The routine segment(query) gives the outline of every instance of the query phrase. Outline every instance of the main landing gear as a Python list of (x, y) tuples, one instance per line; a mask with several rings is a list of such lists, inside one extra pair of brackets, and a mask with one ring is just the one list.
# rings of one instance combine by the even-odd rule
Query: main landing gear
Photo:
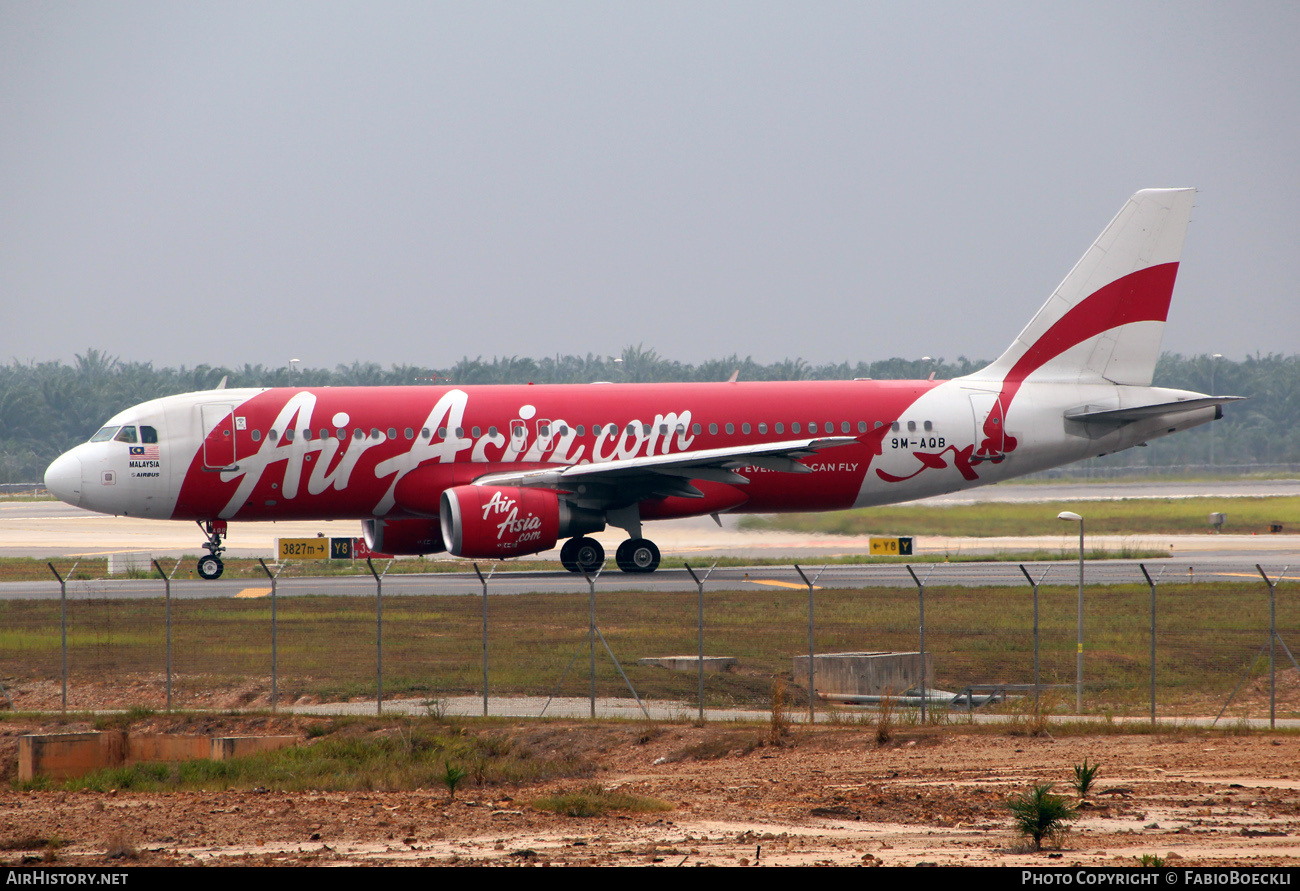
[(583, 536), (570, 539), (562, 546), (560, 556), (561, 562), (566, 570), (576, 573), (580, 572), (593, 573), (599, 570), (605, 561), (605, 553), (603, 547), (595, 539)]
[[(579, 537), (568, 540), (561, 548), (560, 557), (562, 564), (568, 571), (594, 573), (604, 564), (605, 552), (599, 542), (589, 537)], [(616, 562), (621, 571), (632, 573), (651, 573), (659, 567), (660, 553), (656, 545), (648, 539), (632, 538), (620, 544), (616, 553)]]
[(660, 551), (652, 541), (642, 538), (632, 538), (621, 543), (616, 552), (616, 563), (622, 571), (630, 573), (652, 573), (658, 568), (660, 561)]
[(227, 532), (227, 523), (223, 520), (214, 520), (210, 521), (199, 521), (198, 524), (207, 536), (207, 540), (203, 546), (209, 551), (208, 555), (199, 559), (197, 569), (200, 576), (205, 579), (212, 580), (219, 578), (222, 574), (224, 565), (219, 555), (226, 550), (221, 541)]

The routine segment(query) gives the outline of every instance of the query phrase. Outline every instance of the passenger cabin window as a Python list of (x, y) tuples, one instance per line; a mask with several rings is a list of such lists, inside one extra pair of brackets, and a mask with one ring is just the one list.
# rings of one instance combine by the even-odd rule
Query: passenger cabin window
[(865, 421), (859, 421), (857, 427), (858, 425), (858, 433), (866, 433), (868, 428)]
[(779, 422), (775, 424), (775, 432), (778, 434), (784, 434), (784, 424)]
[(891, 423), (891, 432), (899, 432), (900, 426), (899, 421), (895, 421)]
[(791, 431), (793, 434), (797, 434), (801, 432), (801, 428), (799, 422), (793, 422), (791, 425)]
[(759, 434), (765, 434), (768, 432), (767, 423), (760, 423), (758, 426)]
[(728, 435), (734, 434), (735, 429), (734, 424), (729, 422), (725, 427), (726, 431)]
[(259, 442), (261, 439), (261, 430), (254, 429), (251, 433), (251, 437), (254, 442)]
[(915, 432), (916, 428), (916, 421), (909, 421), (907, 426), (909, 432)]
[(814, 434), (818, 432), (818, 427), (816, 422), (809, 422), (808, 429), (809, 433)]
[(750, 434), (751, 430), (751, 425), (747, 422), (742, 424), (742, 433), (746, 434)]
[(716, 435), (718, 431), (718, 427), (716, 423), (710, 423), (709, 428), (709, 433), (712, 435)]
[(137, 435), (135, 426), (123, 426), (114, 438), (114, 441), (133, 444), (137, 442)]
[(697, 422), (692, 424), (692, 430), (695, 435), (699, 435), (702, 433), (702, 429), (701, 425)]
[(102, 428), (91, 437), (90, 442), (102, 442), (111, 440), (119, 429), (117, 426), (107, 426)]
[(931, 421), (928, 420), (923, 423), (924, 430), (928, 432), (932, 431), (933, 426)]

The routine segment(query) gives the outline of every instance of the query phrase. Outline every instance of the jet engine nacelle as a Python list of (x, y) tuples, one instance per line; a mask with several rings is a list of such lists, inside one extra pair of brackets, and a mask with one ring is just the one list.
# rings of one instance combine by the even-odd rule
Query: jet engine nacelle
[(367, 546), (372, 552), (397, 555), (422, 555), (442, 552), (446, 550), (439, 521), (435, 519), (415, 519), (393, 520), (376, 519), (363, 521), (364, 536)]
[(451, 554), (462, 557), (506, 557), (540, 552), (554, 547), (559, 535), (559, 498), (554, 491), (523, 488), (474, 486), (448, 488), (441, 496), (440, 517), (443, 537)]
[(604, 529), (604, 514), (572, 507), (554, 491), (541, 489), (466, 485), (452, 488), (441, 493), (440, 518), (443, 539), (450, 553), (456, 556), (478, 558), (517, 556), (541, 552), (553, 548), (559, 538)]

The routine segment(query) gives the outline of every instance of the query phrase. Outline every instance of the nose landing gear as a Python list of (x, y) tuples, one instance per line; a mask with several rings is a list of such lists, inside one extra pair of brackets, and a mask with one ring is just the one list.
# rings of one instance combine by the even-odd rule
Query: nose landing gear
[(210, 551), (207, 556), (200, 558), (197, 564), (197, 569), (200, 576), (205, 579), (212, 580), (220, 577), (225, 566), (219, 555), (225, 550), (222, 541), (227, 532), (227, 522), (223, 520), (212, 520), (210, 521), (198, 521), (198, 524), (208, 538), (203, 547)]

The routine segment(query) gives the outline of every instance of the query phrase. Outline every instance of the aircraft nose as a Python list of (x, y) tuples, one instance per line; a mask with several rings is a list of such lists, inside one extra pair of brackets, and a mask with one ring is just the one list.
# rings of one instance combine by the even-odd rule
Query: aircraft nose
[(47, 490), (66, 503), (79, 507), (82, 496), (82, 464), (79, 458), (71, 453), (65, 453), (55, 460), (46, 471), (44, 479)]

